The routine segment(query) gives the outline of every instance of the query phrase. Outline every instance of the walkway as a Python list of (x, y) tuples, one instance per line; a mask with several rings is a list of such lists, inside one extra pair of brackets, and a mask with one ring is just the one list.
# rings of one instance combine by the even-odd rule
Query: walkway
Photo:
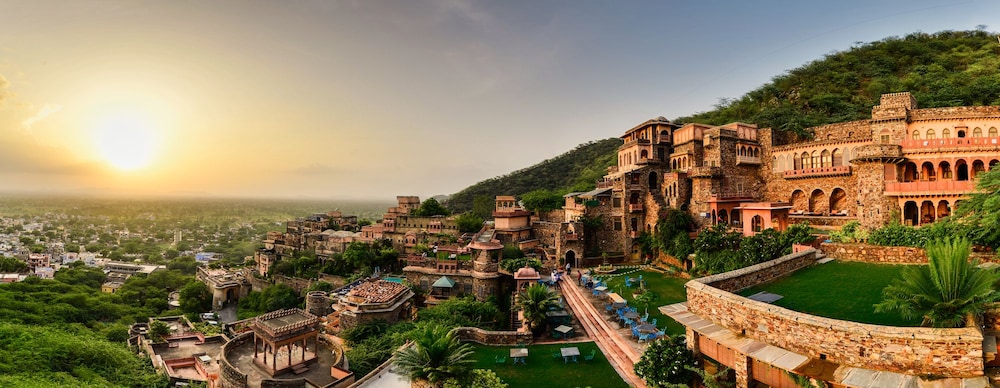
[(624, 338), (618, 333), (616, 325), (609, 323), (606, 318), (591, 302), (586, 294), (588, 291), (581, 289), (572, 279), (569, 278), (559, 282), (563, 296), (590, 337), (598, 346), (621, 377), (630, 385), (639, 388), (647, 387), (642, 379), (635, 375), (632, 367), (640, 359), (641, 354), (629, 343), (629, 339)]

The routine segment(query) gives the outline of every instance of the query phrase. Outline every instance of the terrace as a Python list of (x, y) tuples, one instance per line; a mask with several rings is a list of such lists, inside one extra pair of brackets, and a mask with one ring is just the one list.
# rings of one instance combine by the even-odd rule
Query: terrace
[(641, 275), (645, 284), (644, 287), (648, 292), (652, 292), (654, 296), (648, 305), (649, 321), (656, 319), (659, 327), (669, 336), (680, 335), (685, 333), (684, 327), (669, 317), (663, 314), (657, 307), (685, 301), (686, 297), (684, 284), (689, 280), (653, 270), (643, 270), (635, 271), (619, 267), (613, 274), (603, 276), (599, 275), (596, 277), (604, 280), (609, 290), (617, 293), (623, 297), (628, 305), (637, 307), (642, 315), (646, 306), (635, 302), (636, 296), (635, 292), (640, 288), (636, 284), (626, 287), (627, 279), (632, 278), (637, 278)]
[(821, 265), (805, 268), (771, 282), (754, 286), (737, 293), (748, 297), (759, 292), (766, 292), (782, 296), (782, 298), (770, 304), (811, 315), (854, 322), (892, 326), (901, 326), (906, 327), (919, 326), (920, 322), (918, 318), (907, 320), (894, 313), (875, 313), (873, 305), (882, 301), (882, 290), (894, 280), (900, 278), (905, 265), (895, 265), (836, 261)]

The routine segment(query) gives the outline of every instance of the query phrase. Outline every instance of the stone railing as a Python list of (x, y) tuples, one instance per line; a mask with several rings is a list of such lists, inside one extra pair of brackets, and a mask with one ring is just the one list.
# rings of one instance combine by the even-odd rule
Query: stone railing
[(743, 156), (737, 155), (736, 161), (737, 165), (744, 164), (752, 164), (757, 165), (761, 164), (761, 159), (758, 157), (747, 156)]
[(928, 374), (949, 377), (970, 377), (983, 375), (983, 336), (978, 327), (947, 329), (940, 328), (894, 327), (866, 324), (814, 316), (746, 298), (730, 292), (768, 281), (806, 265), (814, 259), (816, 251), (810, 249), (751, 267), (690, 281), (686, 285), (689, 311), (735, 333), (812, 358), (855, 367), (913, 375)]
[(898, 182), (890, 181), (886, 182), (885, 195), (916, 194), (923, 193), (966, 193), (975, 189), (976, 181), (971, 180), (961, 181), (946, 179), (941, 180), (908, 182)]
[(223, 386), (235, 388), (244, 388), (248, 386), (247, 375), (239, 371), (229, 360), (229, 356), (233, 349), (253, 340), (254, 334), (251, 332), (238, 335), (222, 347), (221, 354), (220, 368), (221, 372), (221, 377), (223, 381)]
[(994, 137), (967, 137), (963, 138), (925, 139), (915, 139), (905, 140), (901, 142), (903, 149), (908, 151), (915, 150), (924, 151), (933, 150), (941, 148), (982, 148), (995, 149), (1000, 147), (1000, 138)]
[(828, 176), (845, 175), (849, 175), (851, 172), (851, 166), (828, 166), (830, 167), (807, 168), (784, 171), (783, 175), (785, 179), (803, 178), (810, 177)]
[(960, 107), (952, 107), (930, 108), (911, 110), (910, 115), (911, 120), (947, 119), (952, 118), (970, 118), (974, 117), (991, 118), (1000, 118), (1000, 107), (994, 106), (964, 106)]
[(904, 158), (901, 145), (896, 144), (870, 144), (855, 148), (852, 162), (859, 161), (879, 161), (896, 162), (900, 161)]

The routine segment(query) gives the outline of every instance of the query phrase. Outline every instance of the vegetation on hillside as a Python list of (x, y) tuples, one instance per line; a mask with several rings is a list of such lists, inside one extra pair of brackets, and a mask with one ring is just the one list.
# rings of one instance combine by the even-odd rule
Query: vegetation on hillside
[(877, 105), (881, 94), (906, 91), (912, 92), (921, 108), (978, 105), (1000, 105), (1000, 50), (995, 35), (981, 31), (945, 31), (931, 34), (919, 32), (900, 37), (890, 37), (879, 41), (858, 45), (848, 50), (833, 53), (776, 77), (769, 83), (738, 98), (721, 100), (715, 109), (676, 119), (679, 123), (697, 122), (718, 125), (738, 121), (758, 124), (762, 128), (767, 127), (804, 134), (804, 129), (812, 126), (870, 118), (872, 106)]
[[(571, 191), (589, 191), (595, 187), (595, 182), (606, 174), (607, 168), (617, 163), (616, 150), (622, 144), (619, 138), (609, 138), (579, 145), (571, 151), (523, 169), (479, 182), (452, 195), (446, 204), (453, 212), (461, 212), (473, 210), (473, 205), (477, 198), (487, 198), (483, 202), (492, 206), (493, 199), (498, 195), (513, 195), (518, 196), (534, 190), (543, 189), (563, 193)], [(490, 214), (476, 214), (485, 219)]]

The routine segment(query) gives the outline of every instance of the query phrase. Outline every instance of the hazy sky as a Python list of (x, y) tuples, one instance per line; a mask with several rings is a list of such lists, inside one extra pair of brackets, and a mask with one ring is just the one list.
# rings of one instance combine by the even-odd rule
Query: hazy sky
[(992, 23), (1000, 13), (999, 1), (673, 1), (643, 2), (407, 0), (395, 1), (78, 1), (0, 0), (0, 191), (332, 198), (391, 198), (397, 195), (447, 195), (478, 181), (534, 164), (588, 141), (617, 136), (638, 123), (658, 115), (672, 118), (710, 109), (721, 97), (737, 97), (792, 68), (856, 44), (918, 31), (967, 30)]

